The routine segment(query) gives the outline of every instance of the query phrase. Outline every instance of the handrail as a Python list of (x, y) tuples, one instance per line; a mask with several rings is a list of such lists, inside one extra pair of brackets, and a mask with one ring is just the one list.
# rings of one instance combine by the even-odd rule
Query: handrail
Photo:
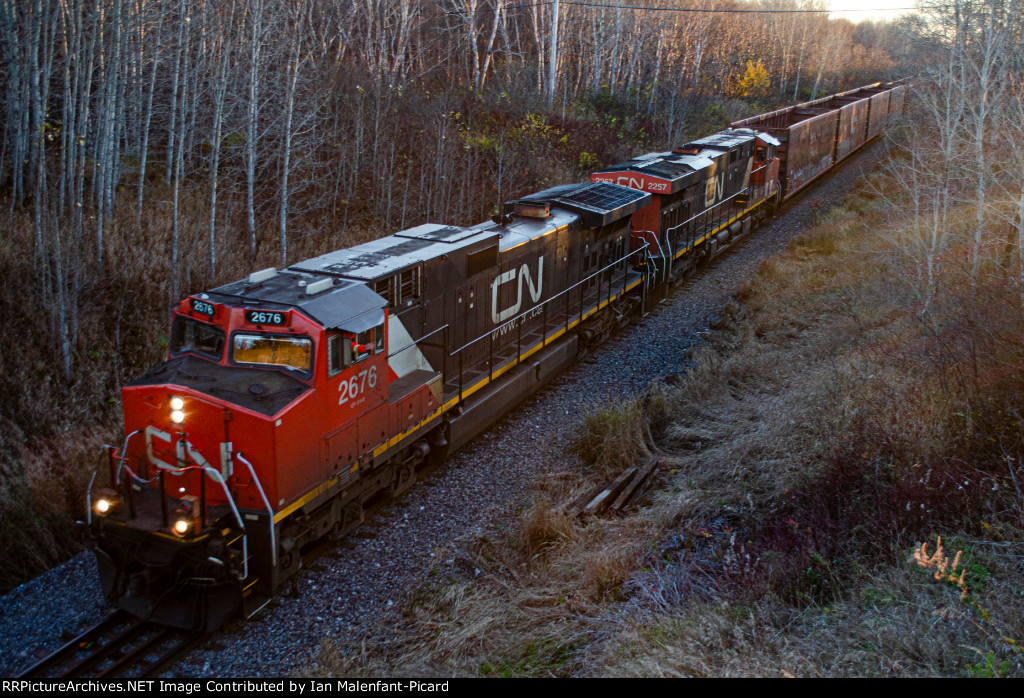
[[(108, 457), (108, 465), (114, 488), (120, 493), (120, 470), (125, 460), (124, 456), (112, 455), (115, 453), (123, 453), (130, 438), (139, 432), (139, 429), (129, 434), (126, 438), (121, 451), (117, 451), (116, 447), (108, 444), (103, 444), (101, 447), (100, 462), (98, 463), (91, 476), (87, 487), (86, 496), (86, 521), (88, 525), (92, 525), (92, 492), (100, 467), (102, 467), (102, 457), (105, 452)], [(117, 458), (119, 462), (118, 469), (114, 471), (111, 459)]]
[[(663, 282), (667, 283), (670, 279), (672, 271), (673, 252), (671, 242), (671, 238), (667, 233), (665, 236), (665, 243), (668, 250), (668, 255), (666, 259), (665, 269), (663, 277)], [(659, 240), (659, 251), (661, 248)]]
[[(220, 486), (242, 534), (243, 542), (243, 571), (242, 580), (248, 579), (248, 552), (246, 527), (227, 486), (227, 482), (219, 471), (212, 467), (202, 454), (191, 442), (186, 440), (183, 449), (204, 474)], [(276, 534), (274, 527), (273, 512), (262, 485), (251, 463), (239, 452), (234, 454), (248, 469), (269, 515), (271, 549), (273, 565), (277, 565)], [(86, 498), (87, 510), (87, 524), (92, 525), (92, 491), (101, 463), (93, 471), (87, 489)], [(129, 441), (143, 430), (136, 430), (127, 435), (120, 450), (116, 450), (114, 446), (104, 444), (103, 449), (120, 454), (126, 453)], [(154, 464), (159, 470), (177, 476), (182, 475), (193, 467), (181, 468), (172, 467), (159, 462)], [(120, 477), (126, 458), (122, 455), (114, 455), (119, 461), (118, 467), (114, 472), (115, 487), (120, 486)], [(199, 454), (199, 459), (195, 459), (195, 454)]]
[[(716, 230), (715, 224), (707, 226), (707, 215), (726, 204), (731, 202), (743, 193), (753, 198), (752, 192), (763, 188), (765, 192), (764, 201), (769, 198), (769, 186), (766, 184), (758, 186), (750, 185), (708, 208), (669, 228), (664, 231), (666, 243), (670, 244), (670, 234), (702, 217), (704, 218), (704, 226), (703, 235), (708, 235)], [(751, 176), (767, 168), (767, 164), (751, 171)], [(691, 245), (685, 245), (679, 254), (683, 253)], [(774, 189), (780, 189), (779, 184), (776, 180)], [(717, 228), (723, 228), (719, 224)]]
[[(226, 500), (243, 535), (243, 543), (244, 571), (242, 579), (247, 579), (248, 573), (247, 538), (245, 525), (227, 486), (227, 482), (219, 471), (212, 467), (199, 450), (190, 441), (186, 439), (179, 444), (180, 448), (179, 455), (187, 454), (203, 473), (213, 481), (220, 485)], [(177, 476), (183, 475), (194, 467), (173, 467), (160, 462), (153, 463), (159, 471)], [(91, 510), (91, 491), (95, 476), (95, 471), (87, 492), (87, 503), (89, 507), (88, 523), (92, 523)], [(251, 465), (244, 461), (249, 467), (266, 504), (266, 498)], [(142, 430), (136, 430), (127, 436), (122, 447), (125, 450), (130, 439)], [(124, 456), (117, 456), (121, 462), (116, 472), (118, 483), (120, 480), (120, 472), (124, 460)], [(165, 496), (163, 484), (161, 478), (161, 497)], [(203, 505), (205, 508), (205, 493)], [(104, 446), (109, 449), (114, 447)]]
[(450, 326), (446, 323), (433, 331), (392, 352), (384, 358), (389, 359), (407, 350), (416, 346), (424, 340), (439, 332), (441, 332)]
[[(643, 239), (648, 246), (651, 244), (647, 241), (646, 235), (651, 235), (658, 247), (659, 256), (663, 259), (667, 259), (664, 254), (661, 244), (656, 233), (651, 230), (644, 230), (640, 231), (630, 231), (645, 236)], [(660, 274), (664, 277), (666, 274), (661, 274), (661, 270), (658, 268), (657, 264), (654, 264), (656, 274)], [(648, 255), (648, 259), (654, 260), (654, 256)]]
[(501, 330), (505, 326), (514, 324), (521, 318), (548, 304), (580, 286), (585, 284), (595, 277), (599, 276), (609, 269), (649, 248), (651, 244), (645, 241), (643, 245), (599, 269), (580, 281), (536, 305), (520, 313), (512, 318), (450, 352), (450, 355), (458, 354), (470, 346)]
[[(699, 217), (704, 216), (706, 221), (707, 214), (712, 211), (725, 204), (730, 202), (742, 193), (748, 193), (749, 186), (735, 193), (706, 209), (692, 216), (688, 219), (670, 228), (665, 231), (666, 235), (683, 226), (694, 221)], [(755, 170), (751, 171), (751, 176), (759, 172), (767, 167), (767, 165), (763, 165)]]
[[(245, 525), (227, 486), (227, 482), (219, 471), (212, 467), (199, 450), (188, 440), (184, 439), (179, 453), (188, 455), (199, 468), (204, 473), (212, 480), (221, 486), (227, 502), (243, 535), (243, 554), (246, 558), (245, 562), (243, 580), (248, 576), (246, 532)], [(158, 469), (176, 476), (182, 475), (193, 467), (177, 468), (158, 462), (154, 464)], [(202, 461), (195, 458), (197, 453)], [(205, 506), (205, 494), (202, 506)], [(161, 494), (163, 497), (163, 489), (161, 485)]]
[(115, 456), (119, 461), (118, 467), (115, 472), (114, 483), (115, 488), (119, 487), (120, 483), (120, 476), (126, 457), (124, 454), (126, 453), (128, 444), (132, 437), (142, 432), (142, 429), (137, 429), (126, 436), (121, 449), (117, 452), (121, 455)]
[[(92, 522), (92, 489), (99, 470), (102, 464), (102, 459), (94, 470), (87, 486), (86, 499), (87, 524), (91, 526)], [(101, 459), (102, 457), (102, 449), (106, 449), (110, 446), (104, 444), (101, 450)]]
[[(236, 455), (239, 460), (246, 465), (262, 499), (268, 513), (268, 519), (270, 535), (270, 542), (272, 558), (272, 566), (276, 569), (277, 563), (277, 554), (275, 524), (273, 511), (268, 499), (251, 463), (245, 458), (240, 451)], [(243, 539), (243, 547), (246, 543)]]
[[(187, 448), (183, 449), (202, 470), (210, 475), (211, 479), (222, 487), (227, 501), (235, 516), (237, 522), (244, 531), (244, 524), (227, 487), (227, 484), (220, 472), (213, 468), (198, 449), (186, 438), (183, 443)], [(158, 469), (176, 476), (180, 476), (193, 469), (192, 467), (177, 468), (157, 461), (155, 464)], [(202, 459), (201, 464), (193, 455), (198, 453)]]

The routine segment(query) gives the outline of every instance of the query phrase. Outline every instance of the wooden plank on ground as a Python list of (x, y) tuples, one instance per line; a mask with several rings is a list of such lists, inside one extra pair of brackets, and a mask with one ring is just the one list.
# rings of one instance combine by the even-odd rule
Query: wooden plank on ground
[(597, 486), (574, 498), (570, 504), (566, 509), (572, 516), (578, 516), (582, 515), (584, 507), (599, 494), (605, 488), (602, 486)]
[(625, 506), (646, 482), (649, 480), (659, 464), (658, 460), (653, 461), (641, 471), (640, 475), (633, 480), (628, 487), (624, 488), (610, 508), (613, 512), (620, 513)]
[(621, 474), (605, 489), (586, 505), (583, 511), (584, 514), (589, 513), (599, 514), (608, 504), (614, 500), (626, 485), (634, 476), (638, 469), (634, 467), (626, 470)]

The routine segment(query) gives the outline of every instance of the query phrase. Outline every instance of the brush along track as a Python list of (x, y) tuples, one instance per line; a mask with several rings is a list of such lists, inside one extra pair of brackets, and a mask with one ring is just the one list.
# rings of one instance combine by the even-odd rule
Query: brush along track
[[(298, 574), (298, 594), (276, 597), (256, 621), (235, 623), (216, 635), (216, 643), (195, 651), (172, 669), (182, 676), (281, 676), (311, 663), (326, 638), (341, 652), (360, 652), (363, 644), (389, 643), (406, 625), (398, 612), (405, 597), (461, 561), (462, 542), (508, 524), (508, 514), (532, 502), (531, 486), (543, 473), (564, 472), (577, 466), (564, 452), (586, 410), (633, 395), (654, 381), (685, 370), (688, 351), (765, 258), (784, 249), (791, 239), (813, 224), (814, 208), (838, 200), (884, 152), (884, 142), (879, 142), (785, 204), (775, 218), (733, 244), (686, 280), (674, 294), (644, 319), (626, 328), (483, 435), (398, 500), (385, 506), (357, 531)], [(32, 662), (32, 653), (53, 642), (63, 630), (97, 618), (102, 605), (91, 554), (84, 554), (0, 599), (0, 636), (25, 638), (19, 647), (0, 646), (0, 673), (15, 673)]]

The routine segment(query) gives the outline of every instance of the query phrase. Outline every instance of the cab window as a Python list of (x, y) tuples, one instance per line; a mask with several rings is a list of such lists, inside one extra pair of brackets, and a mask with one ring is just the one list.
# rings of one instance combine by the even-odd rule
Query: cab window
[(348, 340), (347, 345), (348, 355), (346, 365), (360, 361), (370, 356), (373, 352), (375, 348), (373, 337), (373, 329), (362, 332), (353, 334), (347, 334)]
[(335, 375), (345, 368), (361, 361), (384, 350), (384, 323), (360, 333), (345, 332), (338, 334), (333, 334), (328, 337), (328, 365), (329, 375)]
[(335, 334), (328, 337), (328, 372), (329, 376), (333, 376), (340, 372), (344, 367), (344, 354), (343, 347), (345, 343), (345, 338), (343, 335)]
[(259, 334), (240, 333), (233, 336), (232, 347), (232, 360), (237, 363), (271, 366), (306, 372), (310, 370), (312, 357), (312, 341), (308, 338)]
[(220, 359), (223, 353), (225, 341), (225, 332), (219, 327), (183, 317), (176, 317), (172, 329), (171, 353), (175, 355), (186, 352), (194, 352), (215, 359)]

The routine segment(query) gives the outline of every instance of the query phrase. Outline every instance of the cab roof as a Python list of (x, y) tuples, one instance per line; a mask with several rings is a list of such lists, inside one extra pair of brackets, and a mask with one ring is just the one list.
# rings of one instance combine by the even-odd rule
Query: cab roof
[(751, 130), (746, 129), (740, 130), (732, 130), (731, 129), (716, 133), (700, 139), (689, 142), (685, 147), (689, 147), (696, 146), (702, 149), (730, 150), (753, 140), (757, 134)]
[(364, 284), (350, 280), (288, 269), (275, 272), (273, 276), (254, 282), (248, 279), (234, 282), (196, 296), (202, 299), (235, 307), (274, 310), (298, 309), (327, 328), (352, 329), (354, 318), (360, 318), (354, 324), (374, 326), (383, 322), (386, 300)]

